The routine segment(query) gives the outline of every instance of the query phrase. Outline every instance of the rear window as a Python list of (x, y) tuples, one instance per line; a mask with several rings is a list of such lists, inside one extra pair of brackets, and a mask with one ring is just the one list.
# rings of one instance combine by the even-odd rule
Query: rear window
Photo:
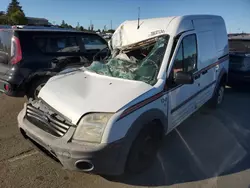
[(3, 30), (1, 31), (0, 32), (0, 52), (4, 52), (10, 54), (11, 49), (11, 45), (12, 31), (10, 30)]

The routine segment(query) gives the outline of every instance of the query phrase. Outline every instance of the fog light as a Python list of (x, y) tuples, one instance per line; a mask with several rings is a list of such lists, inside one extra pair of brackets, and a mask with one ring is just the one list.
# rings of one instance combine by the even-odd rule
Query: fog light
[(77, 161), (75, 164), (77, 168), (83, 171), (88, 172), (92, 171), (94, 169), (94, 165), (91, 163), (87, 161), (79, 160), (81, 161)]

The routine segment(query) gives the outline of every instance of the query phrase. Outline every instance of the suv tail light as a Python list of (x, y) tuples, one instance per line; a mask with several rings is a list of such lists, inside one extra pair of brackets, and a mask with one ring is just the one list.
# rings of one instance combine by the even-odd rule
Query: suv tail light
[(21, 48), (20, 41), (17, 37), (13, 36), (12, 38), (11, 53), (11, 64), (16, 64), (22, 60), (22, 53)]

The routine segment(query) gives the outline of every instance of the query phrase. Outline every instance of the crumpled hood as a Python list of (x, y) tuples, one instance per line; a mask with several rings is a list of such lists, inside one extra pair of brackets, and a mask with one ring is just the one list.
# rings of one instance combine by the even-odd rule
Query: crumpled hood
[(51, 78), (42, 89), (39, 94), (39, 97), (56, 110), (72, 121), (72, 123), (77, 123), (80, 118), (85, 114), (91, 112), (115, 112), (124, 106), (137, 97), (146, 92), (150, 90), (153, 87), (143, 82), (127, 80), (100, 75), (86, 71), (80, 70), (71, 73), (59, 75)]

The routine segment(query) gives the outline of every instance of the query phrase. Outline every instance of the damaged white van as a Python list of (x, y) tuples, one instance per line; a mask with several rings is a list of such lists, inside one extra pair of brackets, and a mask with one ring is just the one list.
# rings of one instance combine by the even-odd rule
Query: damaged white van
[(112, 54), (109, 58), (102, 61), (95, 61), (88, 67), (73, 69), (68, 69), (51, 78), (39, 93), (39, 99), (28, 102), (18, 116), (19, 127), (23, 135), (51, 157), (62, 164), (66, 169), (110, 175), (118, 175), (124, 172), (137, 173), (142, 172), (152, 164), (163, 137), (177, 126), (207, 102), (214, 107), (222, 104), (225, 84), (227, 80), (228, 68), (228, 41), (226, 27), (222, 17), (210, 15), (190, 15), (183, 16), (148, 19), (137, 21), (126, 21), (120, 25), (113, 35), (110, 43)]

